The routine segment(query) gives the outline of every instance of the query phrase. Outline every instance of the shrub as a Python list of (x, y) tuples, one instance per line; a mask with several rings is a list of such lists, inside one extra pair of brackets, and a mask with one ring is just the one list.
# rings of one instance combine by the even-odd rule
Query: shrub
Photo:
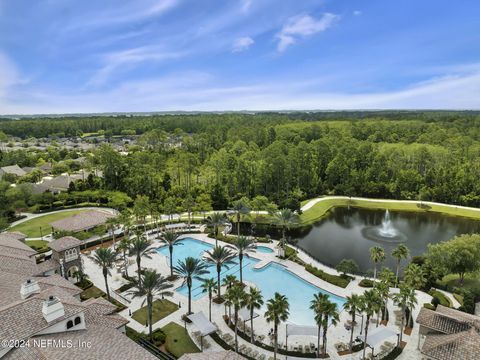
[(363, 279), (359, 282), (359, 286), (361, 287), (368, 288), (372, 288), (374, 284), (374, 281), (369, 279)]
[(153, 341), (156, 346), (160, 346), (164, 344), (166, 339), (166, 334), (160, 329), (156, 329), (156, 330), (152, 332), (153, 340)]
[(353, 274), (358, 273), (359, 269), (359, 268), (357, 264), (354, 260), (350, 259), (343, 259), (337, 264), (336, 269), (339, 272), (343, 273), (344, 275), (349, 274)]
[[(446, 295), (441, 292), (437, 290), (433, 290), (433, 288), (429, 293), (433, 298), (437, 298), (439, 302), (440, 305), (447, 307), (452, 307), (452, 305), (453, 305), (451, 301)], [(432, 298), (432, 302), (433, 304), (433, 300)]]
[(474, 314), (475, 310), (475, 298), (474, 294), (470, 291), (465, 290), (467, 291), (464, 291), (463, 299), (463, 303), (462, 305), (458, 310), (462, 311), (467, 313)]
[(436, 310), (436, 306), (430, 303), (424, 303), (424, 308), (428, 308), (427, 309), (435, 311)]
[(351, 278), (347, 276), (343, 276), (333, 275), (325, 272), (311, 265), (307, 264), (304, 269), (319, 278), (332, 284), (343, 288), (347, 287), (350, 282)]
[(463, 300), (464, 302), (463, 296), (457, 293), (453, 293), (453, 297), (458, 301), (460, 305), (463, 305)]

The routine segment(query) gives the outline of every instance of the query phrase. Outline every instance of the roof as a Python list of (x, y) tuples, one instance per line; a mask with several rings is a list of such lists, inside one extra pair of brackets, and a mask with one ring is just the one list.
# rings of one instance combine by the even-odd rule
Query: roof
[(9, 166), (1, 167), (0, 170), (2, 170), (3, 173), (12, 174), (20, 177), (26, 175), (26, 172), (21, 168), (17, 165), (13, 165)]
[(57, 230), (70, 231), (74, 232), (89, 229), (99, 225), (105, 224), (108, 219), (115, 216), (111, 213), (106, 211), (96, 210), (92, 210), (78, 213), (69, 217), (52, 222), (50, 225)]
[(83, 243), (82, 242), (76, 238), (71, 236), (66, 236), (52, 241), (48, 243), (49, 248), (57, 252), (59, 252), (75, 247), (79, 246)]
[(480, 317), (469, 314), (453, 309), (438, 305), (435, 311), (424, 308), (421, 309), (416, 321), (421, 325), (430, 329), (436, 332), (427, 334), (421, 352), (431, 358), (439, 360), (456, 360), (456, 359), (469, 360), (480, 359)]
[(181, 358), (180, 356), (179, 360), (242, 360), (245, 358), (240, 355), (232, 351), (219, 351), (217, 352), (210, 352), (200, 353), (184, 354)]
[(188, 315), (188, 317), (200, 331), (202, 335), (203, 336), (207, 335), (216, 331), (217, 327), (206, 318), (202, 311), (201, 311), (194, 314)]

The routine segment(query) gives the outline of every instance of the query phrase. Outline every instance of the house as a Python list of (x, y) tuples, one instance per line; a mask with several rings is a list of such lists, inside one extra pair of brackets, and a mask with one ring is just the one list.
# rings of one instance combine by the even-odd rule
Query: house
[(88, 231), (100, 225), (104, 225), (107, 221), (109, 219), (115, 216), (111, 213), (106, 211), (100, 210), (90, 210), (75, 214), (69, 217), (58, 220), (51, 223), (50, 224), (55, 231), (75, 232), (84, 231)]
[[(58, 274), (42, 275), (35, 263), (35, 252), (23, 243), (19, 233), (1, 233), (0, 239), (0, 359), (5, 360), (38, 359), (46, 360), (55, 359), (96, 359), (100, 360), (119, 359), (129, 360), (140, 359), (154, 360), (158, 359), (125, 335), (127, 320), (115, 313), (116, 306), (102, 298), (80, 301), (80, 294), (82, 290)], [(60, 249), (72, 243), (70, 239), (59, 242), (54, 246)], [(12, 340), (29, 346), (17, 346), (6, 344), (1, 340)], [(11, 262), (7, 263), (8, 259), (16, 259), (16, 263)]]
[(24, 170), (17, 165), (12, 165), (10, 166), (1, 167), (0, 170), (0, 179), (4, 177), (5, 175), (9, 174), (13, 175), (17, 177), (21, 177), (27, 174)]
[(441, 360), (473, 360), (480, 359), (480, 317), (466, 313), (440, 305), (438, 305), (435, 311), (424, 308), (421, 309), (416, 321), (420, 326), (418, 347), (423, 355), (428, 359)]

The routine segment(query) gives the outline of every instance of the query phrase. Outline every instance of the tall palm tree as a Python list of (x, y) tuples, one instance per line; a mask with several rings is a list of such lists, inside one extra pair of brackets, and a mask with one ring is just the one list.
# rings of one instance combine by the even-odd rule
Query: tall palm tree
[(362, 302), (361, 308), (362, 312), (366, 315), (365, 327), (364, 332), (365, 330), (365, 342), (363, 350), (363, 360), (365, 360), (366, 350), (366, 346), (368, 338), (368, 329), (370, 322), (371, 317), (377, 312), (381, 305), (379, 297), (377, 293), (372, 289), (364, 292), (364, 293), (361, 297), (361, 304)]
[(281, 209), (273, 214), (274, 216), (275, 221), (282, 229), (282, 241), (283, 239), (282, 245), (282, 249), (285, 250), (284, 248), (284, 244), (286, 240), (286, 230), (290, 228), (291, 225), (295, 224), (298, 220), (298, 215), (294, 212), (287, 208), (283, 208), (285, 209)]
[(393, 258), (397, 260), (396, 267), (396, 287), (398, 284), (400, 264), (402, 259), (407, 259), (409, 256), (410, 251), (409, 250), (407, 246), (403, 244), (399, 244), (395, 249), (394, 248), (391, 254)]
[(254, 341), (254, 335), (253, 320), (254, 310), (256, 309), (260, 309), (264, 302), (263, 299), (263, 295), (262, 297), (261, 291), (256, 288), (252, 287), (249, 287), (249, 291), (247, 292), (243, 303), (242, 302), (242, 307), (246, 307), (250, 312), (251, 334), (251, 342), (253, 345)]
[(407, 267), (404, 272), (404, 281), (409, 284), (415, 289), (418, 289), (425, 285), (426, 279), (424, 271), (422, 267), (416, 264), (412, 263), (407, 266)]
[(191, 291), (193, 279), (203, 281), (202, 275), (209, 273), (207, 269), (208, 265), (204, 263), (201, 259), (197, 259), (192, 257), (188, 257), (181, 261), (179, 260), (177, 264), (174, 268), (175, 273), (176, 273), (184, 279), (182, 284), (186, 284), (188, 288), (188, 315), (192, 313), (191, 308)]
[(155, 248), (152, 247), (149, 241), (148, 242), (144, 235), (141, 231), (136, 231), (136, 236), (132, 241), (131, 239), (131, 244), (130, 248), (129, 255), (136, 257), (137, 268), (138, 274), (138, 281), (141, 282), (141, 261), (142, 257), (145, 257), (151, 259), (150, 255), (156, 252)]
[(113, 216), (115, 217), (108, 218), (106, 222), (107, 227), (110, 229), (112, 235), (112, 239), (113, 247), (115, 250), (116, 242), (116, 238), (115, 231), (117, 227), (120, 223), (120, 220), (118, 216)]
[(218, 239), (217, 241), (219, 227), (225, 223), (225, 217), (223, 213), (217, 212), (213, 212), (207, 219), (208, 225), (212, 227), (213, 227), (214, 233), (215, 243), (217, 247), (218, 245)]
[(226, 297), (232, 305), (234, 309), (234, 316), (235, 338), (235, 350), (238, 354), (238, 326), (237, 328), (238, 322), (238, 313), (241, 307), (245, 300), (245, 292), (243, 288), (240, 284), (236, 284), (226, 291)]
[(218, 299), (221, 299), (221, 287), (220, 276), (222, 267), (229, 269), (229, 265), (230, 266), (236, 263), (234, 261), (235, 255), (228, 247), (215, 246), (212, 250), (206, 251), (204, 258), (207, 263), (213, 264), (216, 266), (217, 276), (217, 295)]
[[(374, 288), (381, 300), (381, 307), (379, 310), (382, 314), (382, 321), (383, 319), (384, 321), (387, 316), (387, 311), (388, 300), (390, 296), (390, 283), (384, 280), (381, 281), (376, 283), (375, 282)], [(377, 328), (379, 324), (379, 320), (380, 316), (379, 317), (377, 313)]]
[(233, 249), (236, 250), (238, 256), (240, 269), (240, 281), (243, 285), (243, 258), (245, 254), (247, 257), (249, 252), (253, 252), (255, 250), (256, 246), (253, 240), (244, 236), (239, 236), (233, 241), (233, 246), (229, 245), (228, 247)]
[(347, 296), (346, 298), (346, 302), (344, 303), (343, 308), (348, 312), (352, 319), (351, 327), (350, 332), (350, 336), (349, 347), (350, 351), (352, 351), (353, 345), (353, 339), (354, 329), (356, 318), (356, 314), (359, 310), (361, 307), (361, 298), (360, 296), (356, 294), (352, 294), (351, 296)]
[(267, 301), (267, 310), (264, 315), (268, 323), (274, 322), (274, 360), (276, 360), (277, 356), (278, 346), (278, 327), (281, 322), (285, 322), (288, 318), (289, 314), (289, 305), (288, 300), (285, 296), (280, 294), (276, 292), (273, 297)]
[(240, 225), (241, 215), (243, 214), (247, 214), (251, 211), (250, 210), (248, 202), (248, 199), (244, 198), (241, 199), (233, 202), (233, 205), (232, 210), (234, 211), (235, 215), (235, 220), (237, 227), (237, 236), (240, 236)]
[(117, 250), (121, 252), (124, 264), (125, 272), (125, 276), (129, 278), (128, 271), (128, 262), (127, 253), (130, 249), (131, 244), (130, 241), (129, 237), (125, 234), (124, 236), (120, 241), (117, 247)]
[(209, 279), (205, 279), (202, 284), (201, 286), (202, 288), (202, 292), (207, 293), (208, 293), (209, 303), (209, 321), (211, 321), (211, 314), (212, 302), (213, 294), (216, 290), (216, 288), (217, 284), (213, 277)]
[(169, 291), (174, 285), (159, 273), (151, 269), (145, 269), (145, 270), (142, 276), (142, 281), (140, 282), (136, 279), (131, 280), (133, 287), (127, 292), (134, 297), (145, 297), (141, 304), (142, 308), (146, 300), (147, 303), (147, 309), (150, 341), (153, 342), (152, 327), (152, 322), (153, 302), (156, 297), (172, 296), (173, 292)]
[(117, 257), (116, 253), (109, 248), (98, 248), (95, 253), (93, 258), (94, 262), (102, 268), (102, 272), (104, 277), (107, 296), (109, 301), (111, 300), (110, 295), (107, 277), (110, 273), (110, 269), (111, 269)]
[(374, 280), (376, 280), (377, 274), (377, 263), (382, 262), (385, 260), (386, 256), (385, 257), (385, 252), (383, 248), (378, 246), (374, 246), (369, 249), (370, 253), (370, 257), (372, 261), (373, 263), (374, 261)]
[(339, 320), (339, 314), (336, 303), (335, 303), (328, 301), (326, 304), (323, 314), (324, 314), (323, 321), (323, 343), (322, 347), (323, 351), (323, 357), (327, 357), (326, 356), (327, 332), (329, 324), (329, 320), (330, 321), (332, 325), (336, 326), (338, 324)]
[(413, 309), (417, 302), (415, 290), (411, 285), (405, 282), (401, 282), (399, 286), (399, 292), (392, 295), (394, 303), (402, 309), (402, 316), (400, 330), (399, 345), (401, 345), (404, 328), (409, 323), (405, 324), (406, 312), (406, 308), (411, 308), (410, 315), (411, 315)]
[(119, 223), (123, 225), (124, 233), (124, 235), (128, 236), (131, 228), (132, 226), (132, 214), (130, 209), (125, 209), (120, 213), (118, 217), (119, 219)]
[[(232, 274), (229, 274), (225, 276), (222, 281), (222, 286), (225, 286), (227, 289), (228, 290), (234, 285), (238, 283), (238, 280), (236, 276)], [(229, 320), (230, 322), (231, 318), (231, 305), (232, 305), (230, 301), (227, 301), (224, 305), (228, 307), (229, 314), (228, 312)]]
[(173, 250), (174, 246), (179, 239), (179, 235), (176, 233), (172, 231), (167, 231), (162, 233), (160, 237), (160, 241), (168, 245), (170, 258), (170, 275), (173, 276)]
[(329, 295), (320, 292), (314, 295), (314, 299), (310, 302), (310, 309), (314, 311), (314, 318), (316, 323), (318, 327), (317, 344), (317, 357), (320, 357), (320, 345), (321, 331), (323, 324), (323, 318), (324, 312), (326, 305), (329, 301)]

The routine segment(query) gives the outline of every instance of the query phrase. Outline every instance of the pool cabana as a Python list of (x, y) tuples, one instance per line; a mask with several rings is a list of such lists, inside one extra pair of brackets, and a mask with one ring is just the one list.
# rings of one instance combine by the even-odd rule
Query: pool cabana
[(217, 331), (217, 327), (206, 318), (206, 317), (201, 310), (200, 312), (193, 314), (187, 316), (188, 319), (192, 321), (195, 326), (199, 329), (200, 333), (201, 350), (203, 351), (203, 337), (207, 336)]

